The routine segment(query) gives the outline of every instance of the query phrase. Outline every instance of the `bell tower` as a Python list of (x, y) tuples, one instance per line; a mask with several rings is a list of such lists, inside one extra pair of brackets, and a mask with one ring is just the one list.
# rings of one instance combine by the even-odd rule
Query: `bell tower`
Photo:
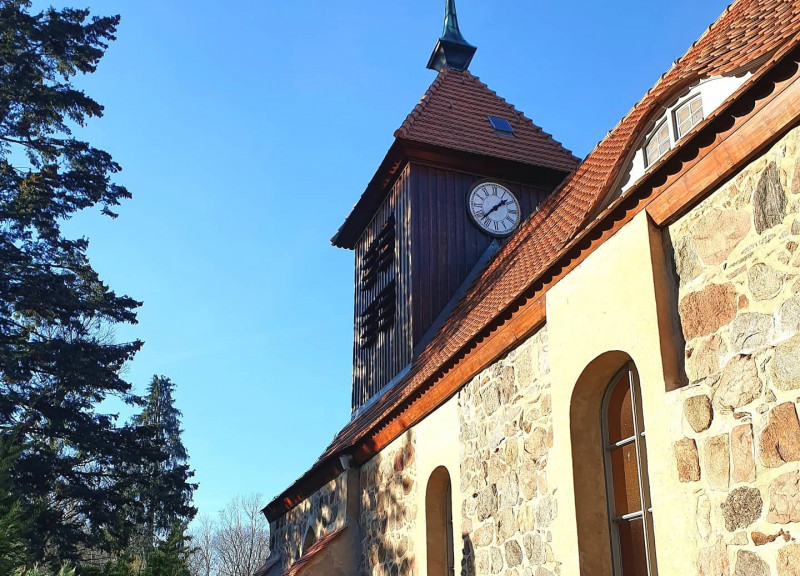
[(335, 246), (355, 250), (354, 335), (352, 404), (353, 416), (365, 410), (384, 393), (402, 386), (413, 359), (423, 353), (436, 353), (425, 348), (437, 331), (448, 329), (448, 317), (476, 276), (519, 226), (580, 162), (577, 158), (467, 70), (477, 49), (466, 41), (459, 28), (454, 0), (446, 0), (443, 32), (436, 44), (427, 66), (438, 74), (420, 101), (394, 133), (395, 140), (355, 206), (331, 241)]

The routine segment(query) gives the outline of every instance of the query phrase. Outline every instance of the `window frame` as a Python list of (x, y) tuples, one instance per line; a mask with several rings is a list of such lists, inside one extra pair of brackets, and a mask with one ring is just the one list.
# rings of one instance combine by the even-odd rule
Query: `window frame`
[[(673, 147), (674, 143), (673, 136), (670, 129), (670, 125), (666, 117), (660, 119), (645, 142), (643, 149), (645, 168), (649, 168), (670, 151)], [(650, 144), (657, 136), (663, 127), (667, 127), (667, 138), (668, 148), (656, 157), (651, 160), (648, 150)]]
[[(439, 465), (429, 474), (425, 495), (425, 536), (427, 555), (427, 573), (436, 576), (455, 576), (455, 547), (453, 511), (453, 484), (449, 469), (443, 465)], [(438, 555), (444, 547), (444, 558)], [(433, 508), (436, 503), (439, 507)]]
[[(682, 138), (696, 126), (705, 119), (705, 111), (703, 108), (702, 92), (699, 92), (682, 101), (675, 105), (672, 111), (673, 127), (674, 128), (675, 142), (679, 141)], [(691, 104), (698, 100), (700, 101), (701, 119), (697, 122), (692, 121), (686, 132), (682, 134), (680, 131), (680, 124), (678, 120), (678, 112), (687, 105), (689, 108), (689, 114), (688, 118), (691, 122), (693, 115), (691, 109)]]
[[(653, 530), (652, 508), (647, 467), (646, 447), (641, 395), (638, 374), (633, 363), (629, 361), (611, 379), (605, 390), (600, 412), (604, 470), (613, 573), (616, 576), (629, 576), (623, 574), (621, 545), (619, 534), (619, 523), (641, 518), (642, 522), (646, 562), (648, 576), (657, 576)], [(612, 450), (635, 443), (635, 450), (641, 510), (617, 517), (614, 490), (614, 479), (611, 458)], [(608, 410), (611, 397), (617, 386), (622, 384), (626, 377), (631, 396), (631, 405), (634, 435), (610, 444), (609, 417)]]

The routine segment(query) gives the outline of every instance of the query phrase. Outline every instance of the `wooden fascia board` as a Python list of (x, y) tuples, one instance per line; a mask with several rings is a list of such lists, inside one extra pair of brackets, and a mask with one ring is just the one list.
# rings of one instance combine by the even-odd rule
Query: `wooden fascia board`
[(423, 394), (395, 417), (389, 424), (370, 437), (367, 442), (356, 449), (356, 461), (362, 461), (383, 448), (409, 428), (417, 423), (445, 402), (467, 382), (481, 371), (484, 367), (516, 346), (545, 323), (545, 296), (541, 295), (524, 306), (500, 329), (494, 331), (478, 344), (452, 368), (430, 383), (426, 384)]
[(406, 157), (410, 161), (483, 176), (504, 179), (532, 185), (554, 188), (561, 183), (570, 171), (524, 163), (500, 158), (446, 148), (414, 141), (397, 139), (401, 142)]
[(299, 504), (322, 485), (336, 478), (345, 471), (336, 457), (325, 460), (309, 470), (288, 488), (261, 510), (269, 522), (272, 522)]
[(331, 239), (331, 243), (338, 248), (354, 249), (364, 230), (369, 224), (394, 183), (401, 173), (407, 161), (403, 147), (399, 141), (395, 139), (366, 188), (337, 232)]

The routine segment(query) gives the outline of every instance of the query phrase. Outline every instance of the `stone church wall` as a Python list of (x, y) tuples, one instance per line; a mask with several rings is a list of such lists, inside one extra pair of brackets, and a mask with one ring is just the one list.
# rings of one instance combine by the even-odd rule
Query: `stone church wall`
[(282, 517), (270, 524), (270, 546), (272, 554), (279, 553), (283, 572), (301, 556), (303, 543), (309, 527), (313, 529), (316, 540), (343, 527), (346, 521), (346, 499), (347, 471), (321, 488)]
[(679, 313), (684, 334), (688, 386), (671, 394), (680, 394), (682, 413), (675, 413), (672, 429), (684, 432), (674, 439), (674, 473), (683, 491), (688, 509), (696, 515), (696, 534), (687, 534), (685, 552), (694, 554), (699, 576), (756, 576), (800, 574), (800, 544), (793, 542), (800, 534), (800, 430), (797, 413), (800, 390), (800, 136), (800, 129), (793, 129), (767, 152), (669, 228), (668, 239), (673, 249), (679, 280)]
[(557, 479), (547, 477), (548, 452), (552, 446), (552, 423), (549, 370), (547, 354), (547, 329), (543, 328), (519, 347), (472, 379), (458, 394), (461, 458), (460, 491), (463, 496), (462, 513), (463, 558), (460, 573), (464, 576), (499, 574), (511, 576), (551, 576), (558, 566), (551, 547), (551, 525), (557, 513), (554, 495)]
[[(415, 445), (414, 432), (410, 431), (393, 442), (361, 467), (360, 472), (361, 498), (361, 512), (360, 522), (362, 541), (360, 549), (363, 555), (361, 561), (361, 573), (365, 576), (411, 576), (418, 573), (415, 567), (415, 545), (413, 536), (417, 515), (416, 499), (417, 495)], [(420, 514), (420, 521), (424, 522), (424, 518)]]

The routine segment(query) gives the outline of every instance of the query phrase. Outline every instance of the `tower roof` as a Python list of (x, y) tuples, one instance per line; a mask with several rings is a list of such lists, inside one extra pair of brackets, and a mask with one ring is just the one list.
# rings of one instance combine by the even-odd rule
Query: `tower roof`
[[(444, 67), (415, 107), (394, 134), (396, 140), (364, 192), (332, 240), (333, 244), (340, 247), (352, 248), (387, 193), (393, 177), (409, 158), (413, 150), (436, 150), (468, 157), (473, 160), (482, 158), (535, 168), (559, 175), (558, 181), (577, 167), (581, 161), (529, 119), (468, 71), (461, 71)], [(512, 129), (512, 133), (496, 130), (489, 117), (506, 120)]]
[[(468, 71), (460, 71), (448, 68), (443, 68), (426, 93), (394, 134), (396, 138), (456, 150), (570, 172), (577, 166), (580, 160), (548, 134)], [(506, 119), (514, 130), (512, 135), (495, 130), (488, 117)]]

